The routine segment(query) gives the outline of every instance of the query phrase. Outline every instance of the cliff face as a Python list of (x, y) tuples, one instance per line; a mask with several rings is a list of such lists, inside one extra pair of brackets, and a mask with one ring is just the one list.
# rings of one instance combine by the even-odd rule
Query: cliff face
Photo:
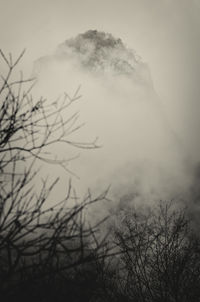
[(80, 120), (87, 123), (75, 136), (75, 140), (86, 141), (99, 137), (99, 144), (102, 148), (90, 151), (81, 151), (80, 158), (73, 162), (72, 168), (80, 178), (77, 182), (77, 188), (84, 192), (89, 187), (95, 190), (101, 190), (111, 183), (111, 195), (119, 199), (124, 195), (135, 196), (130, 198), (140, 200), (140, 201), (158, 199), (172, 198), (180, 191), (184, 194), (190, 184), (190, 179), (187, 166), (186, 155), (167, 122), (163, 113), (161, 105), (154, 90), (148, 66), (138, 57), (134, 51), (127, 48), (120, 39), (116, 39), (110, 34), (93, 30), (88, 31), (68, 40), (58, 46), (54, 54), (38, 59), (35, 64), (34, 71), (38, 78), (38, 92), (52, 100), (64, 91), (72, 94), (81, 83), (82, 100), (77, 106), (77, 110), (80, 110)]

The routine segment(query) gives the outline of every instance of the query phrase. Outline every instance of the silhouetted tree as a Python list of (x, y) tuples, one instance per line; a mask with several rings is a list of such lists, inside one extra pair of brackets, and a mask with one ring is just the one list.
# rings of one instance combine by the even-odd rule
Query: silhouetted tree
[(190, 227), (190, 223), (186, 215), (186, 211), (177, 207), (172, 203), (160, 202), (158, 206), (152, 207), (148, 209), (131, 209), (121, 216), (121, 222), (115, 231), (116, 243), (122, 253), (120, 257), (122, 270), (120, 274), (122, 292), (133, 301), (151, 301), (168, 302), (175, 301), (177, 302), (200, 301), (200, 242), (198, 237)]
[[(15, 70), (24, 53), (23, 51), (16, 60), (0, 51), (1, 58), (7, 66), (7, 73), (1, 76), (0, 89), (0, 216), (0, 296), (5, 301), (19, 298), (32, 301), (55, 301), (55, 295), (60, 294), (57, 298), (62, 297), (62, 291), (70, 298), (70, 285), (75, 275), (75, 268), (105, 256), (105, 238), (98, 239), (98, 229), (103, 220), (91, 226), (85, 218), (86, 209), (98, 201), (106, 199), (106, 191), (99, 196), (93, 198), (90, 192), (81, 200), (77, 200), (70, 180), (65, 197), (48, 205), (49, 196), (59, 180), (58, 178), (48, 181), (48, 177), (44, 179), (40, 177), (40, 172), (37, 162), (53, 165), (57, 165), (71, 173), (67, 166), (70, 160), (69, 158), (60, 159), (54, 150), (70, 146), (77, 148), (97, 148), (96, 141), (89, 143), (82, 143), (71, 141), (70, 136), (82, 126), (77, 123), (79, 113), (69, 114), (69, 107), (80, 98), (78, 89), (72, 98), (66, 93), (63, 98), (56, 100), (53, 104), (49, 104), (45, 99), (34, 100), (31, 94), (34, 84), (34, 79), (24, 79), (21, 72), (18, 79), (15, 74)], [(39, 178), (41, 183), (40, 187), (36, 189), (35, 182)]]

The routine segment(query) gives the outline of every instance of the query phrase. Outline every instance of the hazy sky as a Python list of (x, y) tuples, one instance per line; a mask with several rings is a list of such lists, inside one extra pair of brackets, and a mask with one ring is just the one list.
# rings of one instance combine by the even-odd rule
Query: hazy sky
[(200, 90), (199, 80), (200, 76), (200, 62), (199, 58), (200, 48), (200, 0), (81, 0), (0, 0), (0, 26), (1, 48), (6, 52), (18, 53), (25, 47), (27, 51), (24, 61), (31, 70), (33, 61), (39, 57), (53, 52), (58, 44), (70, 37), (90, 29), (96, 29), (110, 32), (115, 36), (121, 38), (127, 46), (134, 49), (149, 65), (156, 90), (162, 101), (168, 117), (189, 148), (197, 155), (200, 149), (198, 130), (200, 126), (199, 116), (200, 110), (199, 100)]

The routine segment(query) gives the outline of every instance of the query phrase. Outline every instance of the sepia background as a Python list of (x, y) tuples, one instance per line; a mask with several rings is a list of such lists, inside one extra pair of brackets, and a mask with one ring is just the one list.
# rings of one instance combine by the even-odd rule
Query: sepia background
[(0, 197), (0, 300), (5, 301), (55, 302), (72, 301), (80, 302), (167, 301), (195, 302), (200, 301), (200, 242), (199, 233), (200, 193), (200, 118), (200, 82), (200, 0), (23, 0), (0, 0)]

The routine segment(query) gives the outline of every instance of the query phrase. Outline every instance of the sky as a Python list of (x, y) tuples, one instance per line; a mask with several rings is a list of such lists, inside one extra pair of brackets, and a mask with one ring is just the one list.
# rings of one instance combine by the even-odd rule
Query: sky
[(156, 91), (161, 100), (168, 119), (191, 153), (197, 160), (200, 149), (198, 130), (200, 126), (199, 114), (200, 110), (199, 100), (200, 88), (199, 82), (200, 70), (200, 62), (199, 58), (200, 48), (200, 0), (194, 0), (97, 0), (14, 0), (0, 0), (0, 32), (1, 42), (0, 46), (6, 53), (11, 52), (16, 56), (23, 48), (27, 50), (23, 61), (28, 71), (32, 69), (33, 61), (42, 56), (54, 52), (58, 44), (69, 38), (89, 29), (95, 29), (110, 32), (115, 36), (120, 37), (127, 46), (134, 49), (149, 66)]

